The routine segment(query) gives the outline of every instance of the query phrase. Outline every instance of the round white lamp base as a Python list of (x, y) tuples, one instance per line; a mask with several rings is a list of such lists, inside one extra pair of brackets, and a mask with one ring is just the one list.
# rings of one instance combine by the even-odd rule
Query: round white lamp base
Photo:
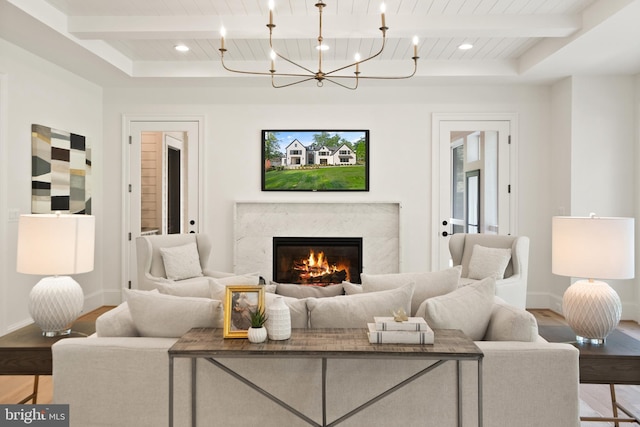
[(84, 301), (84, 297), (82, 289), (78, 283), (72, 278), (68, 276), (55, 276), (42, 278), (33, 288), (30, 293), (29, 306), (30, 313), (34, 321), (42, 330), (44, 336), (51, 337), (59, 335), (68, 335), (71, 331), (71, 325), (78, 317), (82, 311)]
[(579, 342), (587, 342), (601, 345), (605, 343), (607, 335), (614, 330), (620, 321), (622, 309), (621, 301), (615, 290), (606, 283), (601, 281), (594, 281), (580, 280), (571, 285), (563, 295), (563, 314), (568, 324), (576, 334)]

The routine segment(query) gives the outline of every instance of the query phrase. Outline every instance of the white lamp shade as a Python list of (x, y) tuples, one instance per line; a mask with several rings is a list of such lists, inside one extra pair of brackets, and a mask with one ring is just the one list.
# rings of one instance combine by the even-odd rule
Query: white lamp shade
[(598, 217), (563, 217), (552, 217), (552, 272), (559, 275), (595, 279), (629, 279), (634, 277), (634, 218)]
[(17, 252), (17, 271), (21, 273), (41, 275), (64, 275), (77, 274), (92, 271), (94, 266), (95, 217), (90, 215), (50, 214), (33, 214), (29, 215), (21, 215), (19, 221)]

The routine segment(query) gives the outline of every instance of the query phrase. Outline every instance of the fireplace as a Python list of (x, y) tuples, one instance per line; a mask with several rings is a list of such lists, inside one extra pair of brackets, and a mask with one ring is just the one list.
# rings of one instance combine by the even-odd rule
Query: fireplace
[(355, 283), (360, 283), (360, 274), (362, 270), (362, 238), (352, 237), (273, 237), (273, 280), (278, 283), (292, 283), (323, 286), (334, 283), (340, 283), (345, 280)]

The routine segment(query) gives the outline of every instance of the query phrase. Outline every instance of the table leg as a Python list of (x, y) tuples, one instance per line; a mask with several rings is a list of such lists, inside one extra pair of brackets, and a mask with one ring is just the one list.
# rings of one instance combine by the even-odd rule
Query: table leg
[(173, 357), (169, 356), (169, 404), (168, 413), (169, 423), (169, 427), (173, 427), (174, 410), (174, 406), (173, 402), (174, 398), (173, 394), (174, 392), (174, 376), (173, 372), (174, 368), (174, 361)]
[(322, 426), (325, 427), (327, 424), (326, 409), (326, 387), (327, 365), (327, 359), (322, 357), (322, 415), (323, 419)]
[(461, 361), (457, 359), (456, 363), (457, 367), (457, 423), (458, 427), (462, 427), (462, 380)]
[(191, 405), (192, 427), (196, 427), (197, 421), (196, 406), (196, 365), (197, 359), (192, 357), (191, 362)]
[(23, 399), (17, 404), (24, 404), (28, 401), (31, 400), (33, 404), (37, 404), (37, 399), (39, 383), (39, 375), (35, 375), (34, 377), (34, 381), (33, 390), (31, 394)]
[(483, 368), (482, 363), (482, 359), (479, 359), (478, 362), (478, 427), (483, 427), (483, 377), (482, 372)]
[[(612, 407), (613, 415), (614, 418), (618, 418), (618, 409), (615, 392), (615, 386), (614, 384), (610, 384), (610, 391)], [(616, 426), (614, 427), (619, 427), (619, 423), (616, 421), (614, 425)]]

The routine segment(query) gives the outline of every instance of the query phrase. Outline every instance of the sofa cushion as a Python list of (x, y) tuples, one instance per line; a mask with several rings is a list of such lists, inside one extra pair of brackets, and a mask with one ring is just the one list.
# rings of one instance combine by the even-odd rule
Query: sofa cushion
[(343, 284), (336, 284), (324, 286), (318, 286), (294, 284), (286, 284), (278, 283), (276, 286), (276, 294), (297, 298), (305, 298), (309, 297), (320, 298), (341, 295), (343, 292)]
[(411, 304), (411, 315), (415, 316), (418, 308), (423, 301), (430, 298), (448, 293), (457, 288), (462, 269), (461, 265), (443, 270), (434, 272), (406, 273), (382, 274), (361, 274), (363, 292), (374, 292), (397, 288), (410, 282), (416, 283)]
[(259, 285), (259, 276), (251, 274), (235, 276), (221, 278), (209, 278), (209, 288), (210, 292), (209, 297), (215, 300), (224, 301), (226, 296), (226, 287), (233, 285)]
[(185, 245), (163, 248), (159, 248), (162, 258), (167, 278), (171, 280), (181, 280), (195, 277), (202, 276), (202, 269), (200, 263), (199, 255), (196, 243), (192, 242)]
[(127, 302), (123, 302), (123, 303), (99, 316), (96, 320), (96, 334), (100, 337), (137, 337), (139, 334), (136, 328)]
[(197, 327), (222, 328), (222, 301), (204, 298), (188, 297), (180, 297), (153, 292), (125, 289), (125, 296), (136, 328), (142, 337), (180, 337), (192, 328)]
[(184, 281), (167, 283), (165, 282), (155, 284), (159, 292), (164, 294), (178, 296), (188, 297), (211, 298), (209, 279), (205, 277), (191, 278), (186, 284)]
[(301, 299), (290, 297), (277, 295), (273, 293), (265, 293), (265, 303), (266, 309), (275, 302), (276, 298), (282, 298), (284, 302), (290, 309), (291, 325), (292, 328), (308, 328), (308, 315), (306, 299)]
[(424, 313), (424, 318), (433, 329), (460, 329), (473, 340), (482, 340), (485, 335), (492, 311), (495, 291), (495, 279), (491, 277), (470, 285), (459, 288), (450, 293), (425, 300), (418, 311), (418, 314)]
[(393, 311), (403, 308), (408, 313), (411, 306), (411, 298), (413, 294), (414, 283), (410, 283), (396, 289), (352, 295), (343, 295), (326, 298), (310, 298), (306, 300), (309, 313), (309, 324), (311, 328), (365, 328), (369, 322), (373, 322), (373, 316), (391, 316)]
[(527, 311), (510, 305), (500, 298), (495, 297), (491, 316), (484, 339), (486, 341), (513, 341), (536, 342), (538, 338), (538, 325), (534, 315)]
[(493, 277), (498, 280), (504, 278), (506, 268), (511, 258), (511, 248), (500, 248), (486, 247), (479, 245), (474, 245), (472, 255), (469, 264), (468, 278), (473, 279), (483, 279), (489, 277)]
[(361, 284), (352, 283), (347, 281), (343, 281), (342, 283), (345, 295), (349, 295), (358, 294), (363, 292), (363, 289)]

